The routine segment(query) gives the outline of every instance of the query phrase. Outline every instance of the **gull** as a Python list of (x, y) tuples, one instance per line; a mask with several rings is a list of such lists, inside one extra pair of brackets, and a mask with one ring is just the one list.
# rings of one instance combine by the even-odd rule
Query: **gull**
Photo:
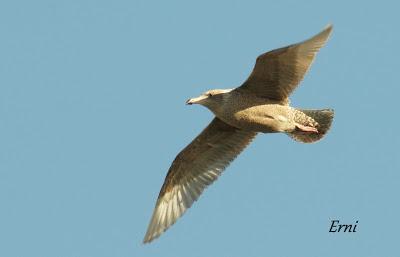
[(244, 149), (255, 138), (258, 133), (285, 133), (294, 140), (305, 143), (311, 143), (320, 140), (330, 128), (334, 114), (333, 109), (314, 109), (308, 110), (291, 107), (288, 98), (301, 81), (312, 63), (317, 52), (326, 42), (332, 30), (332, 25), (328, 25), (323, 31), (305, 41), (267, 52), (258, 57), (252, 72), (246, 81), (240, 86), (234, 89), (216, 89), (210, 90), (197, 97), (187, 100), (187, 105), (198, 104), (209, 109), (215, 116), (209, 125), (187, 146), (176, 156), (167, 174), (161, 189), (143, 242), (148, 243), (157, 238), (180, 218), (185, 212), (199, 197), (205, 188), (214, 182), (224, 170)]

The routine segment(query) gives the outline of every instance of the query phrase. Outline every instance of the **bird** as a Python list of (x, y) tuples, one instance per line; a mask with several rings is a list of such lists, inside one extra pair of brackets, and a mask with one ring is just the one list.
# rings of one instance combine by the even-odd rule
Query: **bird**
[(176, 222), (199, 197), (207, 186), (213, 183), (225, 169), (253, 140), (260, 133), (285, 133), (294, 140), (305, 143), (311, 143), (320, 140), (330, 129), (334, 115), (334, 109), (301, 109), (290, 106), (289, 97), (302, 80), (312, 63), (318, 51), (327, 42), (332, 30), (332, 25), (328, 24), (320, 33), (304, 41), (267, 52), (258, 56), (254, 67), (250, 75), (244, 83), (235, 89), (213, 89), (186, 101), (188, 105), (199, 104), (210, 110), (215, 116), (206, 128), (188, 145), (176, 156), (169, 169), (156, 201), (155, 208), (142, 243), (148, 243), (157, 238)]

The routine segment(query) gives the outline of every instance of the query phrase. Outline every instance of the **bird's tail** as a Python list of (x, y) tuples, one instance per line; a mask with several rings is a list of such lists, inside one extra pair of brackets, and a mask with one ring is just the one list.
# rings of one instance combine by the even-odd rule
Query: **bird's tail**
[(287, 134), (293, 139), (300, 142), (306, 143), (310, 143), (315, 142), (321, 139), (327, 133), (330, 128), (334, 116), (334, 112), (332, 109), (312, 110), (307, 110), (297, 109), (295, 113), (295, 121), (301, 124), (308, 125), (308, 124), (312, 125), (316, 127), (319, 133), (307, 133), (300, 131), (295, 131)]

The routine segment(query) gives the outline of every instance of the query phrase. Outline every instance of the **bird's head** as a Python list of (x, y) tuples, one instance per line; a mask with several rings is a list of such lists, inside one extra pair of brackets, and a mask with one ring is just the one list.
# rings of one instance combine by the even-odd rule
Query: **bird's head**
[(206, 107), (212, 111), (216, 111), (217, 108), (222, 105), (224, 101), (226, 98), (226, 94), (232, 91), (232, 89), (214, 89), (206, 92), (197, 97), (191, 98), (186, 101), (186, 104), (190, 105), (194, 104), (198, 104), (202, 105)]

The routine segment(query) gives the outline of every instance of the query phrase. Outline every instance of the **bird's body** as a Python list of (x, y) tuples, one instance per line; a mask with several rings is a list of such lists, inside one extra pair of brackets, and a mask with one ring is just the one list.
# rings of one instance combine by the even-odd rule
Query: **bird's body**
[(285, 133), (296, 141), (307, 143), (315, 142), (321, 139), (327, 132), (331, 125), (333, 117), (333, 109), (307, 110), (294, 108), (289, 105), (289, 96), (301, 81), (311, 64), (316, 54), (326, 41), (333, 27), (329, 26), (315, 36), (305, 41), (265, 53), (258, 57), (254, 68), (248, 79), (241, 86), (234, 89), (218, 89), (210, 90), (198, 97), (189, 99), (186, 104), (199, 104), (206, 107), (216, 115), (211, 122), (194, 140), (179, 153), (171, 165), (159, 194), (154, 212), (144, 239), (145, 244), (158, 237), (175, 222), (198, 198), (205, 188), (216, 180), (222, 172), (259, 133)]
[(295, 128), (295, 123), (293, 119), (295, 109), (281, 102), (268, 99), (256, 96), (256, 95), (236, 90), (230, 90), (229, 92), (223, 93), (223, 100), (218, 108), (211, 110), (215, 115), (217, 117), (226, 123), (234, 127), (246, 130), (265, 133), (286, 132), (292, 132)]

